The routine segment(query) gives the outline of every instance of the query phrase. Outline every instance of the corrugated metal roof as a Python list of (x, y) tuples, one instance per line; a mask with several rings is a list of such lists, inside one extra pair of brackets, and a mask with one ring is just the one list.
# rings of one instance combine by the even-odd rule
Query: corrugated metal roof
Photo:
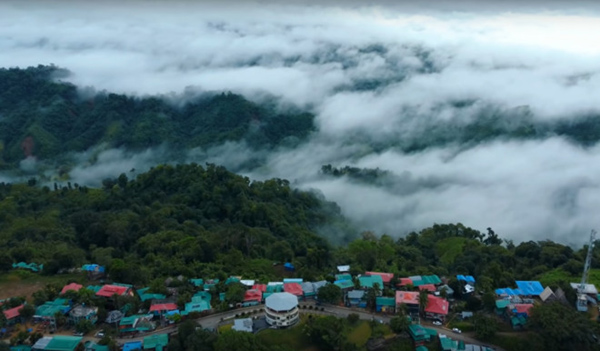
[(271, 295), (265, 299), (265, 303), (266, 307), (271, 309), (275, 311), (287, 311), (291, 310), (296, 307), (297, 307), (298, 303), (298, 299), (295, 295), (285, 292), (281, 293), (275, 293)]

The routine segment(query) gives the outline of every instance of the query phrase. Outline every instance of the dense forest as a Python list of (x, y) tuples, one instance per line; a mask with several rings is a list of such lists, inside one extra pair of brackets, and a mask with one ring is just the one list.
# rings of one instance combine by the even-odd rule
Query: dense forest
[[(197, 94), (187, 93), (179, 95), (136, 97), (79, 87), (64, 81), (71, 74), (61, 67), (40, 65), (36, 67), (0, 69), (0, 169), (11, 169), (27, 156), (34, 156), (39, 160), (57, 160), (71, 152), (80, 152), (101, 145), (132, 150), (139, 150), (160, 145), (168, 145), (174, 150), (185, 150), (197, 147), (207, 148), (229, 141), (243, 141), (255, 150), (284, 146), (293, 147), (306, 140), (318, 128), (313, 114), (291, 108), (285, 111), (275, 107), (276, 102), (257, 104), (235, 94), (221, 92)], [(408, 110), (402, 112), (404, 120), (412, 132), (376, 139), (357, 133), (347, 134), (347, 142), (367, 144), (375, 152), (394, 147), (404, 152), (414, 152), (432, 147), (441, 147), (452, 144), (467, 146), (498, 139), (543, 139), (555, 135), (562, 136), (583, 146), (592, 145), (600, 140), (600, 116), (591, 114), (544, 121), (537, 119), (527, 107), (509, 109), (484, 105), (477, 101), (455, 101), (452, 105), (455, 109), (469, 111), (470, 119), (431, 120)]]
[(212, 146), (228, 141), (245, 141), (253, 148), (268, 148), (283, 144), (292, 145), (305, 138), (314, 130), (313, 115), (306, 113), (279, 113), (273, 106), (257, 105), (233, 93), (207, 94), (188, 98), (169, 99), (165, 97), (152, 97), (138, 98), (106, 92), (81, 92), (76, 86), (59, 80), (68, 75), (68, 71), (52, 66), (40, 66), (24, 69), (0, 69), (0, 166), (6, 168), (29, 155), (42, 159), (54, 158), (71, 151), (83, 151), (102, 143), (112, 147), (123, 147), (134, 150), (165, 144), (177, 149)]

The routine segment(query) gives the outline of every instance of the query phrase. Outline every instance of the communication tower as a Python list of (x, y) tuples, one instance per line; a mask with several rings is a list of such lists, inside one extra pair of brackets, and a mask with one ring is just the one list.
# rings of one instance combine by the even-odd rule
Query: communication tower
[(590, 236), (590, 240), (588, 246), (588, 250), (585, 262), (584, 267), (582, 278), (577, 290), (577, 302), (576, 304), (578, 311), (587, 311), (588, 298), (585, 292), (586, 285), (588, 280), (589, 270), (591, 267), (592, 254), (593, 250), (596, 233), (596, 231), (592, 229)]

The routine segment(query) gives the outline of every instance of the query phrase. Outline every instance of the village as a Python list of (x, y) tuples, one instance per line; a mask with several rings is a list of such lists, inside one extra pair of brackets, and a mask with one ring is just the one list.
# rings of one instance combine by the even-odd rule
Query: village
[[(17, 297), (0, 301), (7, 325), (0, 330), (0, 336), (11, 344), (11, 351), (76, 351), (108, 351), (107, 346), (99, 343), (107, 330), (114, 330), (116, 339), (136, 339), (119, 345), (123, 351), (140, 349), (161, 351), (165, 349), (177, 323), (187, 319), (198, 320), (221, 312), (252, 311), (248, 313), (231, 314), (217, 321), (218, 326), (229, 325), (234, 331), (256, 333), (266, 329), (283, 329), (292, 327), (300, 321), (300, 314), (309, 311), (341, 311), (346, 314), (356, 312), (369, 312), (373, 320), (388, 324), (391, 317), (400, 315), (409, 320), (406, 332), (413, 342), (416, 351), (425, 351), (433, 341), (441, 351), (474, 350), (492, 350), (479, 344), (465, 342), (460, 328), (452, 327), (456, 322), (467, 321), (473, 317), (473, 311), (466, 310), (464, 301), (478, 295), (476, 279), (468, 275), (456, 275), (460, 291), (448, 286), (449, 278), (435, 275), (399, 277), (383, 272), (366, 272), (352, 276), (349, 265), (337, 266), (333, 281), (324, 280), (311, 282), (295, 276), (295, 268), (290, 262), (283, 265), (288, 276), (280, 281), (263, 282), (232, 276), (222, 280), (215, 278), (172, 278), (165, 282), (165, 293), (158, 293), (149, 287), (136, 288), (129, 284), (115, 282), (85, 286), (74, 282), (64, 285), (55, 298), (35, 306)], [(515, 287), (496, 288), (494, 312), (497, 318), (515, 331), (526, 330), (529, 311), (534, 305), (557, 301), (568, 304), (563, 289), (553, 290), (536, 281), (515, 281)], [(92, 264), (83, 266), (81, 270), (88, 280), (99, 282), (107, 279), (102, 266)], [(597, 305), (598, 292), (595, 285), (585, 284), (585, 301)], [(44, 268), (20, 263), (14, 269), (40, 270)], [(191, 295), (182, 294), (184, 286), (191, 290)], [(106, 309), (105, 316), (100, 316), (100, 309)], [(577, 290), (580, 284), (572, 283), (572, 288)], [(87, 303), (82, 300), (81, 295), (88, 296)], [(90, 341), (88, 334), (96, 337)], [(190, 297), (182, 302), (184, 296)]]

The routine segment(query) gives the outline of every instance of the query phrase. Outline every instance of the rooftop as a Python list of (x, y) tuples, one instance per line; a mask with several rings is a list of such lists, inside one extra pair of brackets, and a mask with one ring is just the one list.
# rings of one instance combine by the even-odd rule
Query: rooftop
[(288, 293), (298, 296), (302, 296), (303, 294), (302, 286), (298, 283), (284, 283), (284, 290), (287, 294)]
[(20, 314), (20, 308), (21, 310), (24, 306), (25, 305), (21, 305), (4, 311), (4, 314), (7, 320), (9, 320), (18, 317)]
[[(594, 284), (585, 284), (584, 287), (584, 291), (582, 291), (586, 294), (594, 294), (594, 295), (598, 294), (598, 291)], [(579, 288), (580, 283), (570, 283), (571, 287), (576, 290)]]
[(283, 312), (291, 310), (298, 306), (298, 298), (294, 295), (287, 292), (281, 293), (275, 293), (271, 295), (265, 299), (265, 303), (266, 307), (275, 311)]
[(37, 342), (33, 347), (35, 349), (39, 349), (51, 351), (71, 351), (75, 350), (77, 346), (81, 341), (83, 337), (65, 336), (55, 336), (53, 337), (44, 337)]
[(394, 275), (393, 273), (374, 272), (365, 272), (365, 275), (372, 276), (380, 276), (382, 279), (383, 283), (388, 284), (389, 284)]
[(82, 317), (90, 315), (90, 314), (97, 313), (98, 309), (97, 307), (93, 307), (80, 305), (76, 305), (70, 312), (70, 315), (74, 317)]
[(160, 304), (152, 304), (149, 311), (152, 312), (170, 311), (178, 309), (177, 304), (173, 303), (164, 303)]
[(376, 297), (376, 305), (381, 306), (394, 306), (396, 305), (395, 300), (395, 298), (391, 297)]
[(354, 288), (354, 282), (351, 280), (338, 280), (333, 283), (342, 289)]
[(253, 330), (253, 322), (251, 318), (246, 318), (244, 319), (235, 319), (234, 322), (232, 329), (239, 332), (252, 332)]
[(544, 291), (544, 287), (542, 285), (539, 281), (516, 281), (516, 284), (519, 290), (523, 291), (523, 295), (532, 296), (538, 296)]
[(369, 276), (363, 276), (359, 277), (359, 280), (361, 287), (372, 288), (373, 288), (375, 283), (377, 283), (380, 289), (383, 289), (383, 280), (381, 276), (379, 275), (373, 275)]
[(244, 300), (245, 302), (254, 301), (259, 301), (259, 303), (262, 299), (262, 293), (260, 290), (254, 289), (250, 289), (246, 291), (244, 295)]
[(396, 304), (419, 304), (419, 293), (417, 292), (400, 291), (396, 291)]
[(116, 294), (117, 295), (122, 295), (120, 296), (127, 294), (130, 288), (125, 286), (117, 285), (107, 285), (109, 284), (105, 285), (98, 291), (96, 293), (97, 296), (107, 297), (111, 297)]
[(63, 294), (67, 292), (68, 291), (79, 291), (83, 286), (79, 284), (75, 283), (71, 283), (63, 287), (60, 294)]
[(143, 341), (143, 348), (146, 349), (155, 349), (158, 351), (162, 350), (168, 343), (169, 341), (168, 334), (158, 334), (150, 336), (144, 338)]
[(133, 342), (129, 342), (124, 344), (123, 347), (123, 351), (127, 351), (140, 350), (143, 348), (142, 342), (140, 341), (135, 341)]
[(447, 300), (443, 298), (435, 296), (430, 295), (428, 299), (428, 304), (426, 308), (425, 307), (425, 312), (443, 315), (447, 315), (449, 311), (449, 304)]

